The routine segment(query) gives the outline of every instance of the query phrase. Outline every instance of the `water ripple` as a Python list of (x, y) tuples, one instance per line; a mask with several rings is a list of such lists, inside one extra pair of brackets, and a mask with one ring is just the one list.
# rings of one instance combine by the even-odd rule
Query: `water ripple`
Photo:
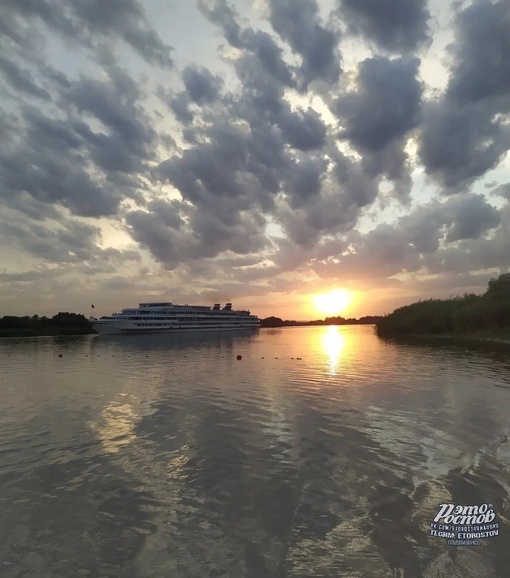
[(370, 327), (314, 327), (261, 331), (256, 335), (165, 336), (13, 340), (0, 341), (3, 372), (0, 418), (0, 510), (0, 575), (8, 577), (106, 576), (124, 578), (184, 577), (283, 578), (339, 576), (366, 578), (437, 577), (447, 575), (506, 577), (510, 559), (502, 541), (491, 541), (476, 550), (448, 550), (444, 541), (429, 537), (428, 529), (439, 503), (493, 503), (503, 530), (508, 533), (510, 516), (510, 450), (504, 436), (510, 435), (508, 411), (509, 357), (500, 351), (439, 344), (398, 344), (379, 341)]

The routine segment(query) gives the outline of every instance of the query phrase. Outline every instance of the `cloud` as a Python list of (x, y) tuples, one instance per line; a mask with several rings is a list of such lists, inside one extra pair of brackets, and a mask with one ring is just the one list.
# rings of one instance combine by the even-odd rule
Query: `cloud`
[(352, 204), (359, 208), (364, 207), (373, 203), (377, 197), (379, 191), (377, 181), (363, 170), (361, 163), (354, 162), (338, 152), (333, 156), (335, 163), (333, 172), (336, 182), (345, 196), (347, 204)]
[[(403, 272), (420, 274), (425, 277), (441, 270), (449, 270), (442, 261), (452, 259), (453, 254), (459, 256), (460, 261), (452, 266), (457, 271), (469, 272), (485, 266), (480, 254), (485, 253), (487, 266), (505, 266), (502, 247), (508, 247), (510, 242), (510, 232), (505, 221), (508, 211), (507, 207), (499, 211), (488, 203), (482, 195), (466, 194), (449, 198), (444, 202), (433, 201), (400, 218), (395, 224), (381, 224), (364, 236), (352, 230), (335, 252), (334, 244), (330, 248), (331, 252), (322, 259), (325, 263), (313, 265), (313, 269), (321, 276), (339, 276), (364, 282), (388, 278)], [(495, 244), (494, 250), (488, 250), (493, 240)], [(346, 244), (351, 248), (344, 252)]]
[(142, 169), (142, 161), (152, 159), (151, 146), (155, 139), (155, 133), (147, 116), (139, 104), (142, 94), (139, 87), (130, 76), (120, 69), (109, 69), (109, 81), (93, 80), (85, 77), (74, 83), (64, 95), (71, 111), (79, 114), (88, 113), (105, 127), (107, 136), (102, 131), (96, 132), (80, 121), (75, 125), (79, 133), (87, 142), (96, 163), (107, 170), (117, 170), (125, 172), (131, 172)]
[(199, 0), (198, 5), (201, 11), (210, 22), (221, 28), (226, 40), (233, 48), (245, 50), (254, 56), (265, 71), (276, 80), (286, 86), (295, 86), (295, 82), (292, 68), (283, 60), (283, 51), (274, 38), (265, 32), (248, 27), (243, 29), (238, 22), (239, 16), (233, 7), (224, 0)]
[(356, 90), (342, 95), (336, 100), (334, 107), (344, 126), (341, 136), (348, 139), (354, 147), (364, 151), (372, 152), (380, 150), (394, 140), (402, 138), (410, 131), (418, 126), (420, 119), (420, 109), (422, 90), (421, 82), (417, 78), (420, 61), (416, 59), (399, 58), (392, 60), (378, 56), (363, 61), (359, 64)]
[(309, 107), (307, 110), (299, 110), (295, 112), (283, 109), (277, 119), (278, 125), (282, 131), (282, 135), (286, 143), (295, 148), (304, 151), (322, 148), (326, 140), (326, 128), (319, 114)]
[[(246, 3), (232, 0), (200, 0), (198, 14), (190, 3), (185, 12), (200, 29), (200, 46), (219, 45), (216, 56), (211, 49), (195, 63), (189, 56), (190, 37), (183, 41), (185, 27), (172, 21), (173, 11), (156, 13), (152, 4), (134, 0), (70, 0), (64, 4), (50, 0), (4, 0), (0, 9), (0, 73), (5, 96), (0, 113), (0, 236), (5, 249), (4, 287), (29, 287), (31, 267), (49, 294), (82, 278), (84, 288), (124, 291), (162, 292), (194, 285), (194, 296), (257, 294), (313, 290), (308, 281), (399, 288), (406, 278), (414, 289), (437, 278), (437, 289), (482, 279), (484, 267), (505, 268), (510, 250), (507, 162), (510, 143), (509, 7), (503, 0), (452, 5), (450, 25), (441, 17), (428, 29), (429, 11), (425, 0), (339, 0), (329, 20), (323, 16), (325, 4), (314, 0), (266, 0), (262, 11), (249, 12)], [(442, 40), (444, 34), (453, 39), (443, 66), (448, 67), (448, 86), (434, 92), (427, 83), (436, 54), (419, 52), (429, 40)], [(193, 20), (202, 13), (205, 23)]]
[(269, 20), (274, 30), (279, 36), (302, 61), (299, 68), (286, 64), (282, 57), (283, 51), (274, 38), (265, 32), (242, 27), (238, 22), (239, 17), (232, 5), (223, 0), (210, 1), (200, 0), (199, 5), (204, 15), (213, 23), (221, 28), (228, 43), (234, 48), (247, 50), (256, 56), (266, 71), (283, 84), (287, 86), (296, 86), (296, 77), (299, 77), (301, 87), (305, 89), (311, 81), (320, 80), (330, 83), (335, 83), (341, 74), (340, 55), (338, 49), (338, 35), (321, 24), (317, 2), (313, 0), (269, 0)]
[(315, 80), (322, 80), (329, 83), (337, 82), (341, 73), (340, 58), (338, 49), (339, 39), (335, 32), (323, 26), (320, 21), (318, 3), (314, 0), (269, 0), (269, 20), (273, 28), (295, 53), (302, 57), (302, 63), (300, 69), (300, 75), (305, 86)]
[(93, 258), (96, 254), (101, 236), (99, 228), (77, 221), (65, 221), (61, 224), (47, 220), (36, 220), (28, 219), (20, 220), (12, 209), (5, 210), (1, 218), (1, 239), (6, 245), (20, 249), (31, 255), (53, 263), (79, 263)]
[(429, 174), (433, 175), (445, 188), (445, 192), (455, 192), (465, 189), (488, 171), (495, 168), (505, 156), (510, 146), (510, 128), (503, 117), (499, 115), (491, 103), (482, 102), (460, 106), (446, 98), (439, 101), (427, 103), (424, 109), (419, 151), (423, 162)]
[(206, 103), (212, 103), (218, 98), (222, 83), (222, 80), (217, 76), (213, 76), (205, 67), (188, 66), (183, 71), (182, 76), (185, 88), (190, 98), (190, 100), (199, 105)]
[(86, 46), (97, 47), (99, 42), (110, 41), (115, 38), (123, 40), (140, 56), (149, 63), (168, 68), (174, 66), (170, 54), (171, 49), (148, 24), (142, 4), (136, 0), (110, 0), (106, 3), (101, 0), (69, 0), (64, 6), (50, 0), (40, 0), (36, 2), (20, 0), (5, 0), (2, 5), (2, 15), (9, 24), (10, 37), (22, 46), (26, 43), (25, 36), (19, 31), (27, 19), (34, 21), (34, 26), (39, 21), (43, 22), (49, 30), (60, 35), (69, 41), (81, 43)]
[[(454, 61), (448, 92), (453, 101), (464, 104), (477, 102), (483, 99), (508, 95), (510, 91), (510, 5), (504, 0), (497, 2), (478, 0), (463, 10), (458, 17), (455, 42), (450, 48)], [(507, 111), (510, 110), (510, 104), (507, 99)]]
[(320, 157), (314, 157), (306, 155), (301, 161), (298, 157), (290, 170), (291, 175), (289, 180), (290, 190), (293, 192), (289, 196), (289, 205), (294, 208), (302, 206), (311, 198), (320, 194), (322, 185), (322, 181), (325, 176), (327, 168), (326, 161)]
[(342, 124), (338, 136), (362, 155), (362, 164), (365, 171), (372, 177), (382, 175), (395, 183), (395, 191), (400, 198), (404, 198), (410, 193), (411, 181), (407, 155), (404, 150), (412, 131), (419, 126), (421, 118), (422, 83), (418, 78), (419, 60), (415, 58), (397, 58), (393, 59), (378, 56), (363, 60), (358, 66), (355, 88), (341, 94), (330, 106)]
[(248, 50), (256, 56), (260, 63), (270, 75), (282, 84), (288, 87), (296, 87), (296, 82), (293, 67), (286, 64), (283, 58), (283, 50), (277, 43), (268, 33), (261, 31), (255, 31), (252, 29), (245, 29), (243, 33), (241, 46)]
[(510, 145), (510, 130), (504, 119), (496, 116), (493, 107), (483, 102), (461, 106), (446, 99), (426, 103), (423, 112), (423, 123), (420, 135), (419, 148), (421, 159), (429, 174), (435, 177), (445, 188), (445, 192), (455, 192), (465, 189), (489, 170), (495, 168), (507, 152)]
[(222, 28), (225, 37), (228, 43), (232, 46), (238, 48), (242, 47), (241, 34), (241, 28), (237, 21), (238, 15), (235, 9), (225, 0), (198, 0), (198, 6), (203, 15), (211, 22)]
[(30, 96), (46, 100), (50, 100), (51, 98), (50, 94), (45, 90), (37, 85), (28, 71), (21, 68), (14, 62), (0, 55), (0, 71), (13, 89), (23, 92)]
[(190, 98), (185, 92), (181, 92), (181, 93), (169, 98), (164, 95), (164, 92), (160, 92), (161, 97), (162, 96), (163, 100), (167, 100), (168, 105), (173, 112), (177, 120), (183, 124), (189, 124), (193, 122), (195, 115), (190, 109)]
[(184, 86), (184, 90), (177, 93), (172, 90), (167, 90), (160, 84), (157, 90), (157, 94), (170, 108), (179, 122), (185, 125), (191, 124), (195, 117), (194, 107), (201, 107), (214, 104), (218, 100), (223, 83), (222, 79), (218, 76), (214, 76), (210, 71), (203, 67), (193, 66), (187, 66), (182, 73), (182, 78)]
[(128, 213), (126, 217), (129, 229), (134, 239), (150, 250), (154, 257), (168, 269), (173, 270), (183, 263), (195, 260), (214, 258), (227, 251), (237, 254), (246, 255), (259, 252), (268, 243), (264, 233), (265, 219), (255, 212), (237, 212), (224, 203), (220, 203), (221, 210), (203, 212), (203, 207), (196, 207), (178, 202), (157, 201), (148, 205), (149, 211), (133, 211)]
[(510, 109), (510, 69), (508, 63), (510, 52), (510, 10), (505, 2), (477, 2), (460, 11), (456, 20), (455, 43), (450, 47), (454, 60), (446, 93), (426, 103), (423, 114), (423, 124), (419, 144), (420, 157), (428, 173), (435, 177), (448, 193), (464, 190), (484, 174), (498, 165), (506, 154), (510, 145), (510, 125), (506, 122), (505, 115)]
[[(39, 201), (60, 204), (78, 215), (89, 216), (110, 215), (115, 213), (120, 201), (120, 195), (106, 184), (98, 184), (84, 169), (82, 156), (76, 151), (63, 149), (63, 142), (51, 140), (51, 136), (39, 134), (39, 141), (24, 142), (9, 154), (0, 154), (0, 180), (3, 195), (9, 197), (26, 191)], [(37, 132), (29, 126), (24, 132), (33, 134)], [(62, 150), (62, 155), (58, 156), (58, 149)]]
[(501, 185), (500, 185), (493, 190), (491, 194), (497, 195), (503, 197), (507, 200), (510, 201), (510, 183), (506, 183)]
[(364, 40), (374, 43), (382, 49), (394, 52), (401, 52), (414, 50), (427, 39), (429, 14), (426, 0), (340, 0), (340, 16), (347, 26), (351, 33), (363, 36)]
[(447, 204), (448, 211), (445, 215), (450, 218), (450, 227), (446, 239), (450, 242), (467, 239), (477, 239), (500, 224), (500, 213), (494, 207), (487, 203), (486, 199), (481, 195), (470, 195), (464, 198), (459, 196), (452, 199)]
[[(3, 196), (8, 199), (27, 192), (36, 200), (49, 203), (58, 203), (77, 215), (93, 217), (115, 214), (123, 198), (139, 198), (139, 175), (145, 171), (144, 162), (151, 160), (155, 134), (145, 114), (138, 105), (141, 94), (138, 87), (127, 74), (116, 68), (111, 68), (108, 80), (94, 80), (84, 77), (76, 81), (57, 84), (56, 94), (61, 106), (58, 112), (26, 106), (19, 111), (18, 126), (9, 123), (5, 129), (11, 144), (0, 152), (0, 180)], [(99, 122), (103, 129), (93, 129)]]
[[(337, 185), (330, 171), (332, 149), (327, 143), (330, 139), (325, 123), (314, 109), (291, 108), (284, 96), (284, 86), (260, 61), (257, 55), (246, 49), (233, 64), (242, 84), (240, 94), (226, 94), (216, 108), (212, 107), (207, 110), (207, 125), (197, 125), (193, 133), (193, 146), (161, 163), (157, 172), (162, 180), (168, 180), (180, 193), (184, 201), (191, 203), (199, 215), (206, 215), (211, 221), (211, 230), (201, 234), (202, 239), (213, 233), (210, 248), (215, 246), (214, 237), (222, 238), (223, 232), (221, 225), (227, 216), (241, 213), (251, 215), (272, 213), (288, 234), (300, 244), (308, 244), (325, 229), (331, 230), (348, 222), (352, 225), (356, 215), (355, 201)], [(343, 185), (361, 180), (354, 170), (344, 169)], [(193, 218), (189, 224), (205, 230), (201, 219)], [(259, 235), (253, 235), (260, 247)], [(370, 194), (364, 197), (372, 199), (373, 185)], [(230, 234), (238, 230), (229, 226)], [(349, 194), (356, 196), (360, 189)], [(174, 244), (176, 233), (171, 233)], [(150, 217), (138, 216), (144, 220)]]

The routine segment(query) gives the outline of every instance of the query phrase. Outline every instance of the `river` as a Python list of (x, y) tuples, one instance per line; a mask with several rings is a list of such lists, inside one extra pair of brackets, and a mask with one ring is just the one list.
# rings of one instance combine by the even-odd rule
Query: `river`
[[(381, 578), (507, 578), (510, 561), (510, 347), (499, 344), (457, 344), (444, 341), (386, 342), (377, 338), (371, 326), (268, 328), (257, 332), (99, 337), (91, 336), (0, 340), (0, 577), (63, 578), (85, 576), (96, 578), (308, 578), (312, 577)], [(452, 546), (445, 537), (431, 536), (431, 526), (441, 503), (492, 508), (497, 535), (481, 539), (479, 545)]]

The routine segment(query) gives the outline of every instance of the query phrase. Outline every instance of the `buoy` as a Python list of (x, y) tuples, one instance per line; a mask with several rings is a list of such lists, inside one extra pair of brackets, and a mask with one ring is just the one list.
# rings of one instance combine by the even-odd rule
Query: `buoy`
[(237, 360), (241, 360), (242, 358), (242, 356), (241, 355), (237, 355)]
[(298, 360), (302, 360), (302, 358), (300, 357), (295, 358)]
[(61, 358), (64, 356), (61, 354), (59, 354), (58, 357)]

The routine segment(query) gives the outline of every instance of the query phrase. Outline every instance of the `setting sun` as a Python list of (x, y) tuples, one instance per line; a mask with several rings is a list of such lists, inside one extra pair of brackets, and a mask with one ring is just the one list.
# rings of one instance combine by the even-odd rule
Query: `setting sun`
[(350, 291), (343, 289), (338, 289), (325, 293), (313, 296), (313, 302), (316, 309), (319, 312), (326, 315), (337, 315), (341, 313), (349, 306), (352, 301), (352, 294)]

